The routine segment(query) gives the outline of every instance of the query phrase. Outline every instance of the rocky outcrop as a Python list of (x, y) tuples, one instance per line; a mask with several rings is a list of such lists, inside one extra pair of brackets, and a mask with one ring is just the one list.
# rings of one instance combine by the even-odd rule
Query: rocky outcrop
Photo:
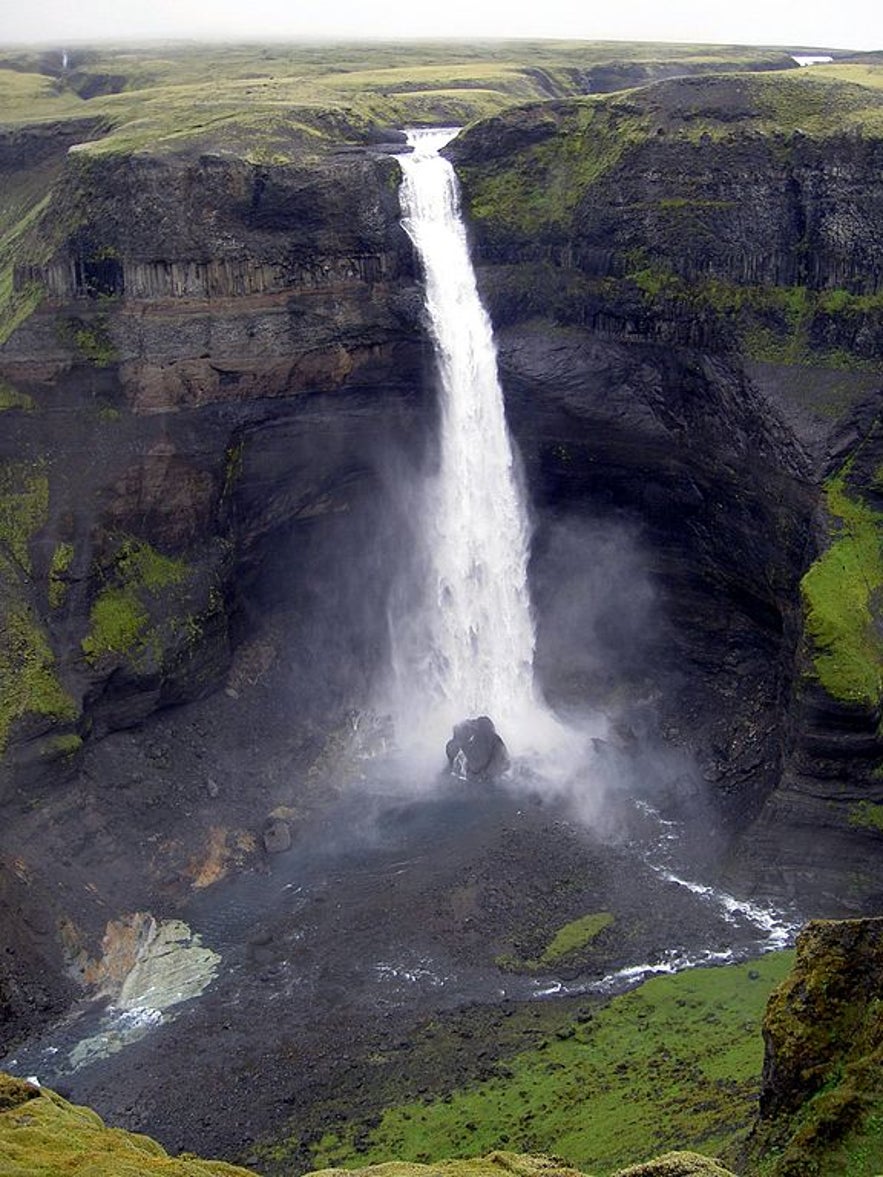
[(879, 1079), (883, 1032), (878, 1010), (883, 979), (883, 919), (810, 923), (798, 937), (795, 969), (770, 999), (764, 1021), (765, 1058), (760, 1103), (760, 1121), (747, 1145), (750, 1158), (766, 1158), (774, 1150), (778, 1157), (771, 1172), (780, 1177), (814, 1172), (849, 1173), (849, 1141), (859, 1142), (873, 1116), (878, 1116), (882, 1095)]

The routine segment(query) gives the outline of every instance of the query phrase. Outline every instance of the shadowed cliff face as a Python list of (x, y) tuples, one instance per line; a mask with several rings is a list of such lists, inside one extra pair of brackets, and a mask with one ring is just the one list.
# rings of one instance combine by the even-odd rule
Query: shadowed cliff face
[(473, 224), (484, 289), (501, 332), (502, 360), (515, 423), (537, 486), (535, 501), (560, 509), (622, 512), (640, 527), (683, 674), (668, 678), (659, 709), (678, 739), (694, 749), (706, 776), (739, 826), (757, 817), (731, 864), (739, 886), (812, 896), (823, 910), (873, 905), (880, 888), (877, 760), (881, 709), (879, 502), (879, 276), (879, 94), (838, 83), (756, 77), (676, 80), (606, 99), (538, 105), (505, 114), (472, 129), (453, 146)]
[(333, 519), (381, 496), (382, 473), (395, 453), (420, 453), (421, 370), (409, 287), (411, 259), (397, 225), (396, 164), (389, 158), (350, 157), (303, 168), (256, 168), (238, 160), (117, 157), (97, 161), (72, 155), (49, 217), (70, 228), (54, 257), (39, 267), (20, 265), (15, 280), (24, 287), (37, 273), (50, 296), (4, 346), (4, 551), (8, 600), (28, 621), (29, 658), (53, 689), (39, 683), (12, 705), (2, 732), (8, 763), (37, 771), (80, 738), (137, 722), (156, 708), (215, 689), (227, 669), (233, 620), (244, 613), (243, 595), (281, 535), (292, 551), (290, 579), (294, 595), (300, 562), (291, 529), (323, 515)]

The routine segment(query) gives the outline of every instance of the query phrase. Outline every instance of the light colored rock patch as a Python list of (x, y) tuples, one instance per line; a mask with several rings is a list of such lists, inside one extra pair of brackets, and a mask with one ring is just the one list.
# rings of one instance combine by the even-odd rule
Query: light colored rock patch
[(69, 1065), (74, 1070), (119, 1051), (142, 1038), (154, 1027), (174, 1016), (167, 1013), (173, 1007), (200, 995), (215, 977), (221, 959), (220, 955), (202, 945), (201, 938), (181, 920), (158, 921), (149, 913), (137, 913), (109, 924), (102, 944), (103, 958), (92, 967), (92, 980), (98, 984), (100, 994), (111, 998), (111, 1003), (97, 1033), (81, 1040), (69, 1053)]
[(134, 964), (122, 983), (115, 1005), (122, 1010), (153, 1009), (163, 1011), (172, 1006), (200, 995), (214, 977), (221, 958), (218, 954), (202, 945), (200, 937), (192, 932), (188, 925), (179, 920), (168, 920), (158, 924), (154, 921)]

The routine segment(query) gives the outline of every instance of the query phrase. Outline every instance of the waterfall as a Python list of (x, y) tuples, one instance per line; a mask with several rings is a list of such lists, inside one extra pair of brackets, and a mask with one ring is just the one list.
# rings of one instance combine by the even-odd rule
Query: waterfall
[(424, 485), (419, 532), (425, 548), (421, 590), (411, 616), (393, 627), (398, 678), (414, 709), (421, 711), (420, 726), (449, 732), (453, 722), (483, 714), (489, 715), (513, 750), (531, 736), (532, 721), (548, 716), (534, 692), (533, 659), (535, 640), (527, 577), (530, 529), (520, 478), (506, 423), (491, 324), (479, 297), (459, 205), (458, 186), (452, 166), (437, 153), (457, 132), (416, 130), (407, 134), (414, 152), (400, 157), (403, 175), (400, 197), (404, 227), (416, 249), (424, 273), (426, 314), (435, 352), (440, 398), (439, 469)]

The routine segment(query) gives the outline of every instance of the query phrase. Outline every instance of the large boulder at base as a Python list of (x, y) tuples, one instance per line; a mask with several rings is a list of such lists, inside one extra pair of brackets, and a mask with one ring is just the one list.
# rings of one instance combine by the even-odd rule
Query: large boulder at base
[(452, 773), (466, 779), (491, 779), (501, 775), (510, 767), (510, 760), (504, 743), (490, 718), (485, 715), (474, 719), (465, 720), (454, 727), (453, 735), (446, 745), (446, 753)]

